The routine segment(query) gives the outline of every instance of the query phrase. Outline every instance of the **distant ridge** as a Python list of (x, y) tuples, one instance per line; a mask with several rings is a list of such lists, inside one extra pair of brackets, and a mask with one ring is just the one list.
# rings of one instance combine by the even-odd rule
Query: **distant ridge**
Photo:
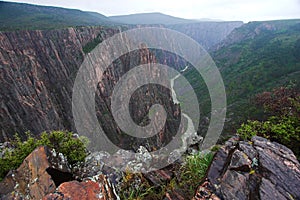
[(193, 23), (198, 22), (198, 20), (187, 19), (175, 17), (161, 13), (157, 12), (153, 12), (155, 13), (144, 13), (125, 15), (113, 16), (109, 17), (110, 20), (121, 23), (128, 24), (160, 24), (169, 25), (174, 24)]
[(76, 9), (60, 8), (62, 7), (45, 6), (22, 3), (8, 2), (0, 0), (0, 31), (32, 30), (42, 30), (57, 29), (80, 26), (103, 26), (126, 25), (149, 25), (158, 24), (170, 27), (174, 25), (182, 26), (190, 24), (196, 24), (206, 22), (211, 23), (222, 22), (221, 20), (205, 19), (185, 19), (172, 16), (157, 12), (151, 13), (141, 13), (137, 14), (113, 16), (109, 17), (96, 12), (83, 11)]
[(107, 25), (116, 24), (110, 21), (108, 17), (105, 16), (98, 13), (81, 11), (81, 10), (61, 8), (59, 7), (43, 6), (21, 3), (15, 3), (0, 1), (0, 31), (22, 30), (47, 29), (63, 28), (73, 26), (84, 26)]

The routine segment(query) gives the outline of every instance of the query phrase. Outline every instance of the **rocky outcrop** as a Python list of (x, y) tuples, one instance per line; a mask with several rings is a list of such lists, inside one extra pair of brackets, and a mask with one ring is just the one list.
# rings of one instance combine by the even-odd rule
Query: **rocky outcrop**
[(80, 179), (82, 182), (74, 180), (76, 178), (69, 166), (69, 165), (65, 157), (61, 154), (47, 148), (48, 147), (41, 146), (36, 149), (29, 155), (26, 158), (18, 169), (10, 171), (8, 174), (0, 184), (0, 199), (43, 199), (47, 200), (54, 199), (79, 199), (94, 200), (92, 199), (106, 200), (119, 199), (113, 185), (105, 175), (101, 174), (101, 171), (97, 171), (96, 175)]
[(213, 193), (212, 188), (210, 183), (206, 180), (205, 182), (198, 187), (195, 193), (195, 195), (192, 200), (220, 200), (220, 199), (217, 195)]
[[(300, 188), (300, 165), (292, 151), (284, 146), (260, 137), (253, 137), (250, 142), (240, 141), (238, 137), (234, 137), (229, 140), (217, 152), (207, 173), (207, 177), (198, 188), (195, 192), (194, 200), (201, 200), (214, 199), (212, 200), (229, 199), (239, 200), (248, 199), (284, 199), (288, 200), (293, 199), (300, 199), (299, 186)], [(63, 155), (50, 150), (45, 147), (39, 147), (29, 155), (18, 169), (10, 172), (0, 184), (0, 199), (42, 199), (46, 200), (55, 199), (99, 199), (103, 200), (112, 199), (119, 199), (118, 195), (124, 173), (115, 171), (114, 169), (102, 168), (95, 168), (96, 164), (94, 165), (87, 163), (92, 168), (84, 168), (85, 173), (80, 176), (75, 177), (74, 171), (71, 171), (67, 162)], [(143, 174), (138, 175), (132, 180), (132, 184), (140, 185), (142, 180), (157, 188), (167, 184), (176, 177), (180, 167), (179, 163), (175, 163), (162, 169)], [(166, 191), (163, 198), (166, 200), (181, 200), (186, 199), (186, 192), (180, 188), (174, 187)], [(89, 161), (97, 161), (96, 157), (105, 157), (105, 154), (93, 154)]]
[(64, 182), (68, 181), (73, 180), (73, 176), (66, 160), (62, 154), (52, 151), (47, 148), (42, 146), (33, 151), (23, 162), (20, 167), (16, 170), (10, 171), (9, 173), (0, 184), (0, 198), (3, 199), (26, 198), (27, 199), (40, 199), (50, 192), (54, 192), (57, 186)]
[(300, 199), (300, 194), (299, 190), (300, 186), (300, 164), (291, 150), (284, 146), (260, 137), (253, 137), (251, 142), (240, 141), (235, 137), (229, 140), (217, 153), (208, 172), (208, 177), (209, 184), (213, 191), (222, 199), (237, 199), (241, 200), (246, 199), (284, 199), (288, 200), (293, 199)]

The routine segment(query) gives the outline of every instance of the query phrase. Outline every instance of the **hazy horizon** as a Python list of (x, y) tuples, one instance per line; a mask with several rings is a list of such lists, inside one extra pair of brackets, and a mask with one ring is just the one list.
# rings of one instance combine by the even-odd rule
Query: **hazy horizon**
[(295, 19), (300, 18), (300, 0), (264, 0), (266, 1), (256, 0), (244, 2), (240, 0), (201, 0), (203, 1), (195, 0), (176, 1), (167, 0), (161, 1), (155, 0), (151, 1), (135, 0), (116, 0), (112, 1), (94, 0), (88, 0), (84, 2), (80, 0), (67, 1), (53, 0), (4, 0), (7, 2), (13, 2), (34, 4), (39, 5), (52, 6), (76, 9), (84, 11), (93, 11), (108, 16), (122, 15), (157, 12), (177, 17), (188, 19), (214, 19), (228, 21), (242, 21), (246, 22), (253, 21), (276, 20), (283, 19)]

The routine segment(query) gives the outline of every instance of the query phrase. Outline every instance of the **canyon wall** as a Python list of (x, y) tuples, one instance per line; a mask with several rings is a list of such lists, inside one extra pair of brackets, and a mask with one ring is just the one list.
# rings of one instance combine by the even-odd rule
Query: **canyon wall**
[[(56, 129), (65, 129), (74, 130), (74, 126), (72, 121), (71, 104), (71, 93), (76, 73), (84, 58), (84, 54), (82, 48), (85, 44), (97, 37), (104, 29), (100, 27), (98, 28), (72, 28), (59, 30), (41, 31), (24, 31), (0, 33), (0, 78), (1, 90), (0, 94), (1, 104), (0, 120), (1, 132), (1, 140), (7, 139), (17, 132), (21, 134), (28, 130), (35, 134), (45, 131)], [(119, 31), (112, 29), (105, 29), (106, 34), (102, 34), (104, 38)]]

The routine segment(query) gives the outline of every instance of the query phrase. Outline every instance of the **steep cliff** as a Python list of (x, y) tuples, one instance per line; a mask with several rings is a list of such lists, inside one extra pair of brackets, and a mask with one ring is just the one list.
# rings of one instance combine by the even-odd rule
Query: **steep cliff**
[[(75, 78), (78, 70), (84, 58), (83, 47), (96, 40), (100, 42), (106, 38), (113, 35), (119, 31), (119, 29), (97, 27), (98, 28), (72, 28), (59, 30), (43, 31), (24, 31), (0, 33), (1, 43), (0, 42), (1, 74), (1, 111), (0, 115), (1, 121), (1, 141), (5, 140), (11, 137), (17, 132), (24, 136), (25, 131), (29, 130), (36, 135), (44, 131), (63, 129), (76, 131), (74, 124), (72, 112), (72, 91)], [(135, 92), (132, 98), (131, 115), (137, 124), (147, 124), (149, 108), (156, 103), (165, 105), (169, 117), (166, 126), (158, 135), (153, 137), (148, 140), (142, 139), (136, 141), (131, 137), (122, 137), (122, 132), (113, 119), (110, 108), (111, 100), (111, 95), (115, 85), (122, 76), (133, 67), (143, 64), (149, 64), (149, 69), (151, 72), (151, 67), (150, 63), (156, 63), (156, 58), (147, 48), (131, 52), (122, 56), (114, 62), (104, 73), (103, 80), (99, 83), (96, 95), (96, 111), (98, 119), (111, 141), (126, 148), (133, 148), (146, 143), (155, 146), (167, 143), (172, 137), (171, 133), (176, 133), (179, 123), (178, 107), (172, 104), (170, 91), (155, 85), (146, 86)]]

